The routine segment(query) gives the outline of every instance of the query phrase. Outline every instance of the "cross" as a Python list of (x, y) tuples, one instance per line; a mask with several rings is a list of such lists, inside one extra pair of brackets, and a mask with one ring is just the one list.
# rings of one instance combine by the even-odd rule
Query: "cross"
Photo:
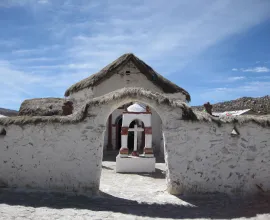
[(134, 132), (134, 150), (136, 153), (137, 149), (137, 132), (141, 132), (145, 130), (144, 129), (140, 127), (139, 127), (135, 124), (134, 128), (129, 128), (128, 131)]

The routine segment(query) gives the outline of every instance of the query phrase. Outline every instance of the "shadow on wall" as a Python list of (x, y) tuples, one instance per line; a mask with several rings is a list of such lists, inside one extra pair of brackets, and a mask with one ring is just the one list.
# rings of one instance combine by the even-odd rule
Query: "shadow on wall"
[(203, 195), (195, 197), (183, 197), (179, 200), (183, 201), (183, 205), (169, 204), (148, 204), (116, 197), (110, 195), (102, 192), (100, 197), (92, 198), (81, 196), (71, 196), (55, 193), (50, 193), (30, 192), (32, 193), (7, 191), (2, 190), (0, 193), (0, 204), (26, 206), (38, 208), (39, 207), (47, 207), (57, 209), (71, 208), (78, 209), (84, 209), (98, 212), (99, 211), (106, 211), (132, 215), (137, 216), (144, 216), (156, 218), (207, 218), (223, 219), (225, 218), (254, 217), (259, 214), (269, 213), (270, 207), (270, 197), (257, 197), (241, 199), (242, 198), (234, 198), (221, 194), (217, 194)]

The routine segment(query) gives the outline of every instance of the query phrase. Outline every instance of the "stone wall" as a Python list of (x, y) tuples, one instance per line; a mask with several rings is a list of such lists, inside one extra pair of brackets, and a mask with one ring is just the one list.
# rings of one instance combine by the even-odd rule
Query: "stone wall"
[(234, 128), (234, 124), (223, 124), (219, 128), (215, 123), (193, 122), (181, 121), (177, 126), (168, 128), (164, 131), (166, 140), (166, 160), (168, 164), (168, 187), (170, 192), (174, 194), (185, 193), (224, 192), (230, 194), (251, 194), (260, 192), (260, 188), (266, 191), (270, 191), (270, 129), (262, 127), (253, 123), (249, 123), (242, 125), (237, 124), (236, 126), (239, 136), (232, 136), (231, 133)]

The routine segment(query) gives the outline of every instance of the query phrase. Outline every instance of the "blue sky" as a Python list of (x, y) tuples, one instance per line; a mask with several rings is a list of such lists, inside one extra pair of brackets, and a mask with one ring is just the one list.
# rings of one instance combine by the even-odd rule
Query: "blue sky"
[(257, 97), (270, 94), (270, 0), (173, 0), (168, 1), (154, 0), (143, 1), (139, 0), (105, 0), (101, 1), (75, 0), (0, 0), (0, 107), (18, 109), (24, 99), (39, 97), (63, 97), (64, 91), (72, 84), (96, 72), (124, 53), (132, 52), (150, 65), (158, 72), (190, 92), (192, 100), (191, 105), (199, 105), (207, 101), (214, 102), (229, 100), (245, 96)]

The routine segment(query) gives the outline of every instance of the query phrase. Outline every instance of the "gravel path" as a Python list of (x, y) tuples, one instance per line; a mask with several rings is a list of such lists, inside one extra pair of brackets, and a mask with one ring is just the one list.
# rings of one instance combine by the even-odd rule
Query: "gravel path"
[(234, 219), (252, 219), (263, 220), (270, 219), (270, 198), (265, 196), (241, 199), (239, 198), (232, 198), (222, 195), (204, 195), (193, 197), (183, 197), (179, 198), (171, 195), (166, 192), (166, 188), (164, 170), (164, 164), (156, 164), (156, 173), (151, 175), (135, 174), (117, 174), (114, 172), (115, 162), (103, 162), (103, 166), (100, 196), (93, 198), (89, 198), (81, 196), (70, 196), (53, 193), (24, 192), (4, 190), (0, 190), (0, 219), (32, 219), (38, 219), (43, 220), (56, 219), (71, 220), (80, 219), (156, 219)]

